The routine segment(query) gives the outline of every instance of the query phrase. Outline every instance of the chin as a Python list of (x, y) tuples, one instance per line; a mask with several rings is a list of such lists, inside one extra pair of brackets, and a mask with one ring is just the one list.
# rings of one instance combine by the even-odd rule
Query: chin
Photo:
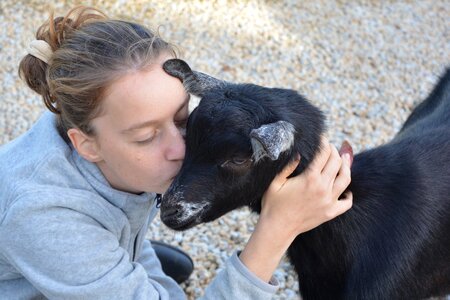
[(161, 187), (160, 187), (159, 191), (156, 191), (157, 193), (162, 194), (166, 193), (169, 188), (171, 184), (171, 180), (169, 183)]
[(170, 228), (176, 231), (183, 231), (191, 228), (203, 222), (195, 218), (193, 218), (188, 220), (180, 222), (176, 220), (172, 219), (173, 220), (166, 220), (162, 219), (163, 223)]

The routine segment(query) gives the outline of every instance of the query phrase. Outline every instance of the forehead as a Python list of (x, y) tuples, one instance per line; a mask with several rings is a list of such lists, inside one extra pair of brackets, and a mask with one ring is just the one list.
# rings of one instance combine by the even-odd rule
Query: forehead
[(250, 130), (260, 123), (261, 118), (265, 118), (265, 114), (258, 102), (248, 98), (246, 95), (240, 93), (237, 88), (231, 89), (218, 89), (205, 94), (202, 99), (196, 111), (195, 122), (201, 124), (205, 127), (210, 127), (216, 130), (225, 127), (229, 130), (244, 132)]
[(154, 119), (163, 118), (174, 113), (172, 109), (176, 108), (186, 99), (187, 95), (181, 83), (178, 79), (171, 76), (165, 73), (159, 64), (155, 64), (146, 70), (131, 72), (121, 77), (112, 83), (105, 91), (102, 101), (102, 112), (101, 116), (107, 116), (118, 125), (125, 127), (131, 123), (135, 123), (141, 121), (145, 122), (149, 119)]
[(222, 98), (216, 94), (203, 97), (202, 101), (197, 108), (191, 115), (189, 121), (186, 141), (188, 150), (192, 150), (201, 156), (210, 158), (217, 157), (223, 157), (229, 154), (240, 152), (250, 152), (251, 146), (249, 134), (252, 129), (257, 127), (259, 120), (252, 114), (251, 110), (245, 107), (242, 103)]
[(192, 122), (191, 123), (199, 134), (205, 134), (211, 137), (213, 136), (221, 136), (223, 137), (232, 134), (230, 133), (247, 135), (255, 125), (255, 121), (256, 121), (248, 111), (243, 109), (240, 105), (237, 105), (228, 101), (221, 101), (213, 103), (211, 102), (206, 105), (199, 105), (195, 111), (191, 115)]

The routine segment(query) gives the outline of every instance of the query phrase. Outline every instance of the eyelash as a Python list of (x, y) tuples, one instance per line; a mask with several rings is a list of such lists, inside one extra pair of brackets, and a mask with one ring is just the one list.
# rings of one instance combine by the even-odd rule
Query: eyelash
[[(187, 124), (187, 120), (189, 119), (185, 119), (180, 121), (175, 122), (176, 126), (180, 128), (185, 129)], [(154, 138), (154, 136), (151, 137), (145, 140), (141, 141), (136, 141), (136, 143), (140, 145), (144, 145), (148, 144), (152, 142)]]
[(149, 138), (145, 140), (141, 141), (137, 141), (136, 143), (140, 145), (144, 145), (148, 144), (153, 141), (154, 137), (150, 137), (152, 138)]

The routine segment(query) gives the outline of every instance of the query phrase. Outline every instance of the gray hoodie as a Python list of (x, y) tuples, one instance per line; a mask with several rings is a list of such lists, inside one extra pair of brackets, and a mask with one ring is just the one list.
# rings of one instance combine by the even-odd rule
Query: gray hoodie
[[(169, 277), (165, 275), (150, 243), (145, 237), (149, 224), (157, 213), (155, 193), (132, 194), (113, 189), (108, 183), (96, 165), (83, 159), (61, 138), (56, 129), (55, 117), (47, 111), (27, 133), (0, 148), (0, 299), (186, 299), (182, 289)], [(203, 299), (270, 299), (279, 287), (273, 279), (270, 284), (263, 282), (248, 270), (235, 253), (227, 261), (224, 268), (206, 289)]]

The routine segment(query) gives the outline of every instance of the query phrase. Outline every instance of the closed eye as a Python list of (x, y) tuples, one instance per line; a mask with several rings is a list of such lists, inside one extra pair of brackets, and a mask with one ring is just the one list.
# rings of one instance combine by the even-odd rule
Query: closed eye
[(234, 159), (229, 162), (232, 163), (236, 165), (241, 165), (247, 162), (249, 160), (247, 159), (242, 159), (236, 158), (238, 159)]
[(231, 159), (226, 161), (221, 164), (221, 167), (224, 168), (230, 168), (234, 169), (239, 168), (245, 168), (249, 166), (250, 166), (253, 161), (253, 159), (251, 158), (233, 158)]
[(142, 145), (148, 144), (152, 142), (154, 138), (153, 136), (149, 138), (141, 141), (136, 141), (137, 144)]

